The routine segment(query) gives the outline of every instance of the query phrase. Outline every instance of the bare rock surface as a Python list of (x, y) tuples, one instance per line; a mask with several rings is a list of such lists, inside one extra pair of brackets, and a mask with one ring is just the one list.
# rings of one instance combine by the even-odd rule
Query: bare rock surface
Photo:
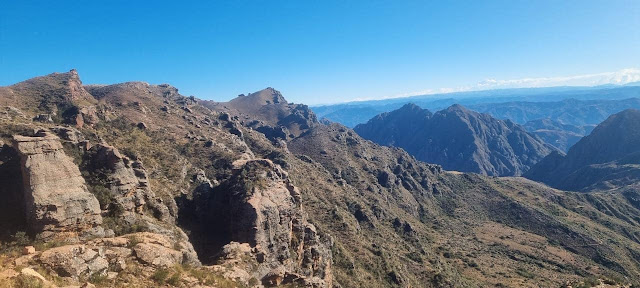
[(47, 250), (42, 253), (39, 258), (40, 262), (46, 265), (58, 273), (59, 276), (77, 278), (81, 276), (92, 275), (96, 273), (105, 274), (109, 264), (101, 248), (90, 248), (84, 245), (68, 245)]
[[(212, 210), (210, 215), (212, 222), (230, 236), (230, 241), (249, 244), (251, 248), (251, 257), (255, 258), (259, 267), (251, 272), (258, 279), (264, 279), (266, 283), (271, 283), (268, 276), (275, 270), (299, 274), (303, 277), (331, 286), (331, 273), (332, 256), (330, 251), (331, 239), (321, 239), (313, 225), (307, 222), (305, 213), (302, 206), (300, 192), (290, 181), (286, 172), (268, 159), (240, 160), (233, 164), (237, 167), (236, 175), (227, 182), (222, 184), (214, 192), (211, 200)], [(222, 248), (223, 260), (238, 259), (240, 255), (246, 254), (246, 244), (231, 243)]]
[(174, 220), (167, 207), (155, 194), (151, 189), (147, 173), (141, 161), (137, 160), (133, 160), (122, 154), (115, 148), (106, 144), (97, 144), (90, 149), (91, 156), (88, 164), (93, 171), (98, 170), (102, 174), (98, 176), (104, 178), (110, 191), (118, 205), (123, 208), (125, 214), (134, 214), (143, 215), (147, 210), (152, 212), (153, 216), (165, 222), (172, 223)]
[(169, 268), (179, 264), (198, 265), (185, 256), (184, 245), (179, 241), (165, 235), (147, 232), (141, 232), (110, 238), (99, 238), (80, 244), (62, 246), (38, 252), (22, 264), (34, 263), (43, 265), (61, 277), (67, 277), (78, 279), (93, 275), (105, 275), (122, 272), (127, 268), (128, 263), (136, 262), (142, 265), (154, 268)]
[(30, 229), (44, 238), (50, 237), (52, 233), (63, 232), (75, 232), (95, 234), (100, 234), (102, 230), (99, 226), (102, 222), (99, 204), (96, 198), (88, 191), (79, 169), (65, 153), (58, 137), (45, 131), (39, 131), (34, 138), (17, 135), (13, 137), (13, 147), (18, 153), (21, 160), (21, 166), (26, 204), (26, 214)]

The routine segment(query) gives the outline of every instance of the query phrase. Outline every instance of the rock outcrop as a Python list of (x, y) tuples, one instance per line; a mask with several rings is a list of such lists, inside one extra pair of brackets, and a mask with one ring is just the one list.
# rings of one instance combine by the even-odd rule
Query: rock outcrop
[(77, 165), (65, 153), (58, 137), (45, 131), (39, 131), (34, 137), (30, 137), (17, 135), (13, 137), (13, 147), (18, 153), (21, 160), (21, 166), (27, 222), (30, 229), (44, 239), (56, 233), (68, 232), (79, 233), (80, 236), (89, 234), (96, 235), (104, 233), (100, 225), (102, 221), (98, 199), (88, 191)]
[(141, 232), (110, 238), (98, 238), (81, 244), (67, 245), (53, 248), (43, 251), (38, 251), (20, 258), (15, 262), (21, 264), (25, 263), (39, 264), (49, 269), (62, 277), (69, 277), (77, 280), (94, 275), (105, 275), (109, 273), (119, 273), (126, 269), (128, 265), (141, 265), (156, 269), (167, 268), (182, 264), (194, 265), (184, 253), (180, 248), (183, 243), (164, 235), (146, 232)]
[(80, 276), (92, 275), (98, 273), (105, 273), (109, 265), (109, 263), (104, 255), (103, 249), (97, 248), (88, 248), (87, 246), (79, 244), (80, 245), (71, 245), (54, 248), (46, 251), (39, 255), (39, 261), (52, 269), (59, 275), (65, 277), (72, 277), (76, 278)]
[(93, 173), (92, 180), (97, 180), (108, 189), (111, 196), (123, 214), (126, 219), (133, 214), (144, 215), (147, 211), (151, 211), (152, 216), (164, 222), (171, 223), (175, 220), (167, 207), (160, 198), (156, 197), (155, 193), (151, 190), (147, 173), (141, 161), (137, 160), (132, 160), (128, 157), (123, 155), (114, 147), (104, 144), (98, 144), (90, 148), (85, 158), (83, 166)]
[(207, 198), (209, 209), (200, 209), (208, 215), (203, 215), (205, 224), (215, 235), (209, 235), (217, 240), (211, 247), (209, 253), (230, 254), (221, 246), (231, 242), (248, 243), (252, 248), (252, 255), (259, 265), (249, 273), (258, 279), (263, 279), (266, 286), (270, 280), (267, 276), (282, 270), (283, 280), (285, 275), (299, 275), (288, 279), (319, 283), (318, 286), (331, 286), (332, 280), (331, 268), (332, 258), (330, 250), (332, 240), (327, 236), (321, 237), (312, 224), (308, 223), (301, 202), (300, 192), (290, 181), (286, 172), (266, 158), (257, 160), (240, 160), (235, 163), (236, 171), (232, 178), (222, 183), (210, 193), (200, 197)]

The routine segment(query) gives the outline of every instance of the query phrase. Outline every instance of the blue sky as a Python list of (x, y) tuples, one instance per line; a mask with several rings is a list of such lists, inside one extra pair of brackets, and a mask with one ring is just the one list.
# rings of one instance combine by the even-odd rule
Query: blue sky
[(241, 93), (253, 92), (269, 86), (279, 89), (289, 101), (311, 104), (392, 97), (443, 88), (476, 87), (478, 82), (559, 77), (619, 71), (628, 68), (640, 68), (640, 1), (506, 1), (205, 1), (12, 1), (0, 1), (0, 85), (7, 85), (35, 76), (77, 68), (84, 83), (112, 83), (138, 80), (156, 84), (169, 83), (179, 88), (182, 94), (225, 102)]

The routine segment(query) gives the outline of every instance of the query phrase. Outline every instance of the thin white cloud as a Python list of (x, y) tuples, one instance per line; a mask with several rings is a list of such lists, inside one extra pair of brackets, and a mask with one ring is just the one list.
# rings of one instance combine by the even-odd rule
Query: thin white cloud
[(542, 87), (565, 86), (594, 86), (608, 84), (614, 84), (621, 85), (633, 82), (640, 81), (640, 69), (630, 68), (614, 72), (610, 72), (591, 74), (557, 77), (529, 78), (509, 80), (502, 80), (488, 79), (477, 84), (476, 88), (486, 88), (490, 89), (501, 88), (521, 88)]
[(527, 78), (506, 80), (487, 79), (473, 85), (451, 88), (430, 89), (408, 93), (399, 94), (387, 97), (377, 98), (363, 98), (357, 99), (354, 101), (377, 100), (436, 94), (442, 94), (458, 92), (476, 91), (498, 89), (521, 88), (555, 87), (560, 86), (595, 86), (608, 84), (623, 85), (628, 83), (640, 81), (640, 69), (636, 68), (628, 68), (613, 72), (609, 72), (569, 76), (555, 77)]

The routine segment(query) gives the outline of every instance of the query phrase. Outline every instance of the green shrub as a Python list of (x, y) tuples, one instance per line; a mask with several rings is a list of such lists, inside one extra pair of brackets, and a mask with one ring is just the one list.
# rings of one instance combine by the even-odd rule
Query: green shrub
[(180, 280), (182, 277), (181, 272), (178, 271), (178, 272), (172, 274), (172, 276), (167, 279), (166, 282), (166, 283), (170, 285), (175, 286), (179, 285), (180, 281)]
[(91, 275), (88, 280), (90, 283), (98, 285), (106, 283), (108, 279), (107, 280), (107, 275), (100, 273), (95, 273)]
[(167, 269), (160, 269), (156, 271), (155, 272), (151, 277), (152, 280), (159, 284), (164, 284), (166, 281), (169, 275), (169, 272), (171, 272)]
[(134, 247), (138, 244), (141, 243), (141, 240), (137, 237), (134, 236), (129, 238), (129, 243), (128, 241), (127, 246), (128, 248), (132, 248)]
[(32, 241), (25, 231), (17, 231), (12, 237), (13, 242), (15, 242), (15, 245), (20, 246), (25, 246), (31, 243)]

